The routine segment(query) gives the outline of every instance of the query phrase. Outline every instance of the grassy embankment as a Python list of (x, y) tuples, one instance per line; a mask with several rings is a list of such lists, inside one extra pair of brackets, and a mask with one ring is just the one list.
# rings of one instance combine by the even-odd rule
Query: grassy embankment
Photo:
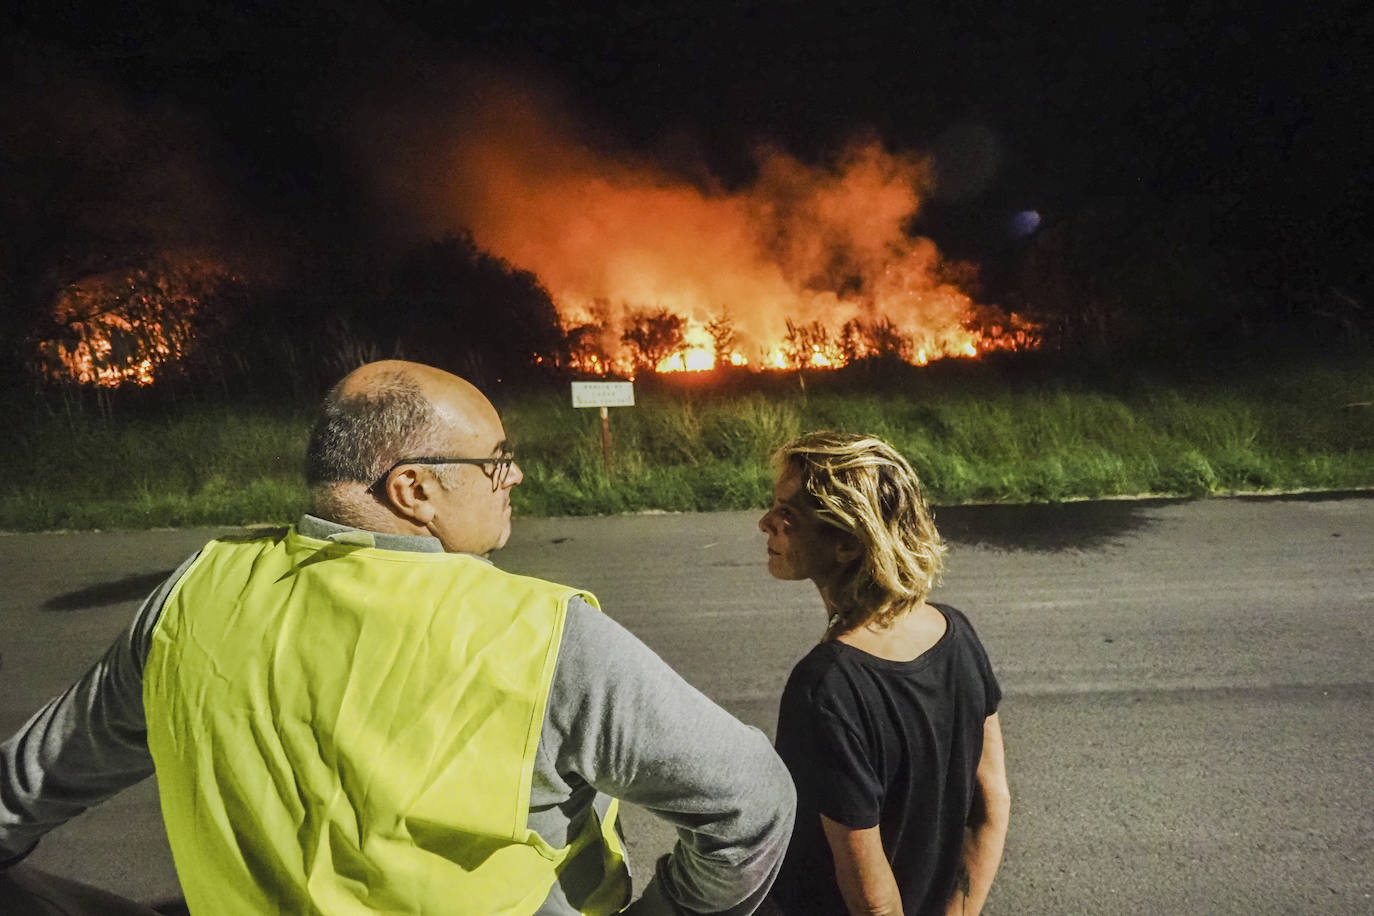
[[(513, 495), (518, 514), (551, 515), (760, 507), (772, 492), (768, 454), (791, 435), (817, 426), (871, 432), (894, 441), (913, 461), (936, 503), (1048, 501), (1143, 494), (1199, 496), (1237, 492), (1374, 487), (1374, 359), (1322, 367), (1260, 369), (1174, 383), (1133, 376), (1106, 384), (1020, 377), (975, 365), (927, 370), (879, 385), (860, 375), (811, 376), (804, 394), (792, 376), (744, 381), (714, 392), (673, 383), (637, 386), (638, 407), (612, 410), (615, 474), (608, 478), (603, 468), (597, 411), (571, 409), (566, 389), (498, 399), (527, 477)], [(297, 407), (269, 410), (221, 405), (147, 411), (56, 411), (11, 403), (8, 441), (0, 446), (0, 530), (250, 523), (291, 519), (305, 505), (300, 471), (310, 412)]]

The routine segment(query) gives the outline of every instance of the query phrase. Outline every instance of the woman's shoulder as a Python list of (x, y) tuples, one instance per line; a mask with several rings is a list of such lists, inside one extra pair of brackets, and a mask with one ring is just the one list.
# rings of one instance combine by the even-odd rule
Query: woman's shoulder
[[(1000, 698), (1000, 691), (987, 650), (967, 617), (961, 612), (947, 605), (937, 605), (951, 622), (951, 645), (955, 645), (960, 656), (975, 665), (997, 698)], [(998, 699), (994, 699), (992, 704), (994, 711)]]
[(791, 679), (812, 683), (822, 680), (837, 668), (843, 665), (845, 657), (834, 642), (827, 640), (818, 644), (808, 651), (794, 666), (792, 670)]
[(861, 656), (836, 641), (825, 641), (812, 648), (793, 668), (784, 691), (784, 696), (813, 706), (849, 708), (859, 701), (864, 692), (863, 683), (870, 677), (862, 670), (864, 666)]
[(943, 602), (930, 601), (929, 604), (937, 609), (948, 619), (954, 622), (971, 628), (968, 618), (963, 612), (951, 605)]
[(935, 602), (929, 603), (941, 612), (949, 622), (951, 634), (963, 640), (970, 640), (975, 643), (981, 644), (975, 629), (967, 615), (958, 609), (948, 604)]

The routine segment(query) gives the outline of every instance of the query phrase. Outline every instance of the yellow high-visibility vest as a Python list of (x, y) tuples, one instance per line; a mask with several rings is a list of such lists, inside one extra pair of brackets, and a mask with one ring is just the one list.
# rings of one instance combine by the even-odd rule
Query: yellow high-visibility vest
[(290, 529), (279, 537), (211, 542), (173, 589), (155, 629), (143, 680), (148, 732), (166, 828), (181, 885), (192, 914), (530, 914), (540, 906), (565, 863), (592, 844), (600, 845), (604, 877), (582, 912), (611, 914), (628, 902), (628, 874), (614, 826), (615, 804), (601, 822), (591, 811), (565, 848), (553, 848), (527, 826), (532, 773), (569, 598), (586, 592), (504, 572), (472, 556), (387, 550), (307, 538)]

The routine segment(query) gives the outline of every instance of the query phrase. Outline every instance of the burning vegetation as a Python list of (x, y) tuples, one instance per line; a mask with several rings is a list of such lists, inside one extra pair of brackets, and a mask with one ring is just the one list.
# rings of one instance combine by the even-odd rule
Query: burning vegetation
[(801, 324), (786, 318), (783, 339), (773, 347), (758, 347), (752, 360), (727, 311), (699, 325), (665, 310), (625, 313), (617, 347), (615, 329), (594, 322), (575, 326), (566, 331), (566, 366), (586, 373), (631, 375), (647, 369), (661, 373), (705, 371), (721, 367), (747, 367), (762, 371), (797, 369), (834, 369), (863, 359), (894, 359), (920, 366), (944, 357), (972, 358), (993, 350), (1015, 351), (1033, 349), (1040, 343), (1036, 326), (1000, 309), (972, 305), (957, 327), (938, 333), (921, 330), (906, 332), (886, 315), (869, 321), (853, 317), (836, 329), (820, 319)]
[(97, 274), (67, 285), (60, 291), (52, 309), (52, 323), (37, 335), (32, 346), (36, 374), (48, 382), (71, 383), (110, 388), (126, 385), (151, 386), (164, 371), (179, 366), (196, 351), (206, 331), (220, 316), (205, 304), (218, 295), (234, 280), (222, 266), (205, 258), (164, 256), (131, 268)]
[(444, 118), (426, 110), (409, 120), (393, 113), (358, 131), (376, 165), (377, 193), (411, 230), (427, 236), (466, 232), (481, 249), (538, 278), (553, 300), (565, 340), (560, 354), (543, 356), (564, 368), (596, 374), (701, 370), (730, 365), (762, 369), (830, 368), (868, 357), (893, 357), (916, 365), (947, 357), (975, 357), (987, 351), (1033, 349), (1040, 344), (1034, 323), (991, 306), (977, 304), (966, 292), (971, 266), (944, 260), (932, 242), (910, 232), (933, 178), (925, 158), (888, 150), (876, 139), (857, 140), (824, 164), (809, 164), (777, 149), (759, 149), (751, 182), (731, 189), (696, 165), (692, 181), (637, 156), (604, 152), (585, 142), (556, 106), (506, 84), (486, 85)]
[[(752, 180), (731, 187), (695, 166), (691, 180), (639, 157), (607, 153), (580, 140), (571, 125), (535, 95), (499, 87), (472, 95), (447, 122), (430, 111), (372, 116), (357, 132), (375, 161), (380, 204), (412, 247), (392, 264), (390, 277), (362, 276), (355, 288), (334, 288), (332, 277), (299, 278), (297, 301), (316, 302), (317, 320), (288, 322), (277, 349), (321, 345), (307, 330), (340, 321), (362, 332), (352, 349), (428, 360), (492, 381), (534, 364), (569, 372), (627, 376), (736, 367), (758, 371), (835, 368), (874, 357), (915, 364), (1040, 346), (1039, 328), (1026, 318), (974, 301), (975, 269), (943, 258), (932, 241), (912, 234), (923, 196), (933, 184), (928, 161), (869, 139), (854, 142), (824, 163), (809, 163), (774, 148), (756, 151)], [(52, 302), (50, 324), (30, 339), (35, 373), (49, 381), (98, 386), (145, 385), (230, 351), (231, 360), (252, 349), (214, 339), (229, 324), (222, 291), (239, 283), (223, 265), (204, 258), (167, 255), (66, 283)]]

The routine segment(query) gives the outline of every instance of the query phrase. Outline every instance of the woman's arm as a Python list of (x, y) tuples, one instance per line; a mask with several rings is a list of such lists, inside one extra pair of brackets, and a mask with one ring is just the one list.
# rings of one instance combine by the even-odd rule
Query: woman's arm
[(822, 826), (833, 856), (839, 888), (851, 916), (902, 916), (902, 904), (900, 893), (883, 848), (878, 826), (856, 830), (847, 827), (821, 814)]
[(970, 819), (965, 831), (962, 860), (956, 891), (947, 908), (947, 916), (961, 916), (979, 913), (984, 905), (1002, 857), (1009, 820), (1010, 798), (1006, 775), (1004, 747), (998, 714), (994, 713), (985, 720), (983, 748), (976, 774), (975, 792)]

